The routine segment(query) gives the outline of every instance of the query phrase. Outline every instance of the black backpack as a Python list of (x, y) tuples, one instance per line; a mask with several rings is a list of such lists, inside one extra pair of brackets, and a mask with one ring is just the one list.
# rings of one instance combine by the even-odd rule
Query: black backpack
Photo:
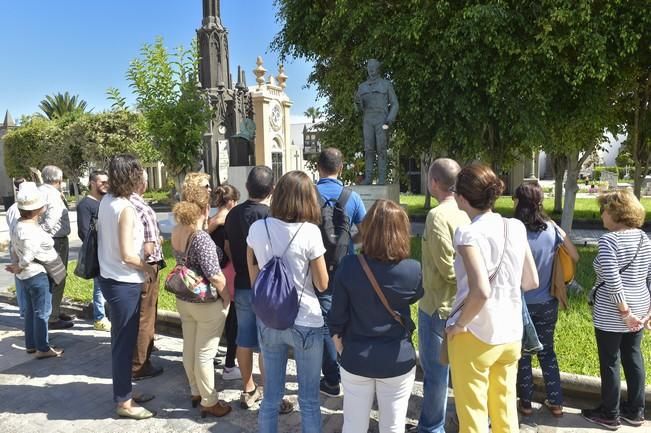
[(320, 226), (323, 242), (326, 249), (325, 258), (327, 269), (329, 273), (333, 273), (336, 269), (339, 262), (348, 252), (349, 245), (351, 241), (351, 218), (345, 213), (346, 204), (352, 193), (351, 189), (344, 187), (337, 200), (326, 200), (319, 194), (322, 222)]

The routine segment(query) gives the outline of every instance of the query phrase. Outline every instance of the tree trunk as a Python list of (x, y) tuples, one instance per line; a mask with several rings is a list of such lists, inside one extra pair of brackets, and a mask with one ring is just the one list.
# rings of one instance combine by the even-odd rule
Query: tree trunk
[(636, 160), (634, 170), (634, 192), (635, 196), (639, 199), (641, 198), (641, 190), (645, 176), (645, 171), (646, 173), (645, 167), (643, 167), (644, 162)]
[(553, 213), (557, 214), (561, 214), (563, 210), (562, 206), (563, 200), (563, 179), (565, 171), (565, 158), (561, 156), (554, 155), (551, 157), (552, 161), (552, 170), (554, 178), (554, 206)]
[(567, 177), (565, 185), (565, 190), (564, 205), (561, 220), (561, 228), (567, 233), (571, 232), (575, 207), (576, 197), (578, 190), (578, 185), (577, 180), (580, 169), (584, 162), (590, 152), (585, 152), (583, 156), (579, 157), (579, 151), (574, 151), (567, 155)]
[(430, 209), (431, 207), (431, 195), (429, 189), (429, 188), (426, 189), (425, 198), (424, 209)]

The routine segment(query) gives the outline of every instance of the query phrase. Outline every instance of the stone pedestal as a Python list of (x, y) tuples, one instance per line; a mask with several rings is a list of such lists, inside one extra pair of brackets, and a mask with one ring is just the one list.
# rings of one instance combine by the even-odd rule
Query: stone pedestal
[(350, 186), (351, 189), (359, 194), (364, 204), (367, 212), (377, 199), (384, 199), (391, 200), (399, 204), (400, 200), (400, 190), (398, 184), (388, 184), (386, 185), (354, 185)]
[(228, 184), (233, 186), (239, 190), (240, 194), (240, 199), (239, 203), (241, 203), (248, 199), (248, 193), (245, 186), (247, 178), (250, 172), (253, 168), (253, 166), (230, 166), (228, 169)]

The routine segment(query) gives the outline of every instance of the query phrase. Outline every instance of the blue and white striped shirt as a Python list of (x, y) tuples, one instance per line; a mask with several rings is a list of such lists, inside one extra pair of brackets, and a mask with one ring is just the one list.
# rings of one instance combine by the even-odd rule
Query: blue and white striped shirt
[[(597, 278), (596, 284), (605, 283), (597, 290), (593, 313), (594, 326), (602, 331), (613, 332), (630, 332), (621, 317), (617, 305), (625, 300), (633, 314), (640, 318), (645, 317), (649, 311), (651, 302), (650, 286), (651, 282), (651, 243), (645, 233), (637, 228), (628, 230), (606, 233), (599, 238), (598, 245), (598, 254), (593, 263)], [(629, 267), (620, 275), (619, 271), (630, 263)], [(636, 253), (641, 241), (642, 243), (636, 258)]]

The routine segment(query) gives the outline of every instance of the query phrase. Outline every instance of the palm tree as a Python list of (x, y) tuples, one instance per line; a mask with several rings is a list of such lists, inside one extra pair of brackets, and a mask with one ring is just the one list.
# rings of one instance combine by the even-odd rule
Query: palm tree
[(312, 123), (315, 123), (316, 119), (320, 117), (323, 113), (322, 112), (319, 108), (311, 107), (309, 107), (304, 113), (305, 117), (309, 117), (312, 119)]
[(57, 118), (58, 118), (70, 113), (82, 113), (87, 112), (87, 102), (79, 97), (78, 95), (72, 96), (67, 92), (63, 94), (59, 93), (52, 95), (47, 95), (44, 100), (42, 100), (39, 106), (47, 118), (51, 120)]

